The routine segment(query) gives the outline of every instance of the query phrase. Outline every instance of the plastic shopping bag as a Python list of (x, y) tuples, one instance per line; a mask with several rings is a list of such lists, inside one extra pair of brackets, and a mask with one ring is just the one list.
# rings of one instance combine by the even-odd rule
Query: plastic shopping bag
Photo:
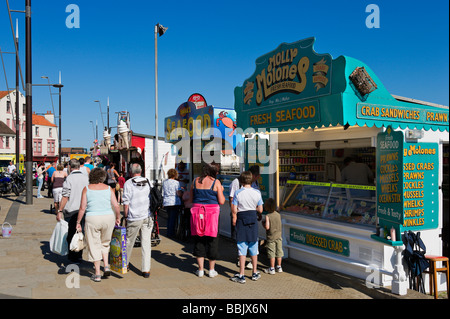
[(127, 250), (126, 241), (127, 243), (126, 234), (126, 227), (115, 226), (110, 244), (109, 261), (111, 270), (122, 274), (127, 273)]
[(70, 246), (70, 250), (73, 251), (78, 252), (84, 249), (86, 245), (84, 236), (82, 232), (76, 231), (76, 232), (71, 241)]
[(57, 222), (57, 223), (50, 239), (50, 251), (54, 253), (59, 255), (64, 256), (68, 254), (68, 245), (67, 240), (68, 228), (68, 224), (65, 220), (61, 220)]

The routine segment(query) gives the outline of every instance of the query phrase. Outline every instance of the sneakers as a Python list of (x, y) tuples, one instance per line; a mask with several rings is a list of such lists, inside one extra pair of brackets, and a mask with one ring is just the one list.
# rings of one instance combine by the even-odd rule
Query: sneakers
[(270, 268), (264, 269), (264, 272), (268, 274), (273, 275), (277, 272), (280, 273), (284, 272), (283, 271), (281, 267), (282, 266), (276, 266), (276, 268)]
[(212, 278), (217, 276), (218, 275), (217, 270), (216, 272), (213, 268), (213, 270), (209, 270), (209, 277)]
[(202, 270), (197, 270), (195, 273), (197, 276), (201, 278), (202, 276), (203, 278), (204, 272), (203, 270)]
[[(241, 276), (240, 274), (235, 274), (234, 277), (230, 278), (231, 281), (243, 284), (246, 282), (244, 275)], [(261, 274), (258, 272), (252, 274), (252, 280), (255, 281), (256, 281), (261, 278)]]
[[(209, 270), (209, 272), (208, 276), (211, 278), (218, 276), (218, 272), (213, 269), (211, 270)], [(204, 270), (196, 270), (195, 275), (201, 278), (202, 277), (204, 276)]]
[(264, 269), (264, 272), (268, 274), (273, 275), (275, 274), (275, 268), (266, 268), (268, 269)]
[(234, 277), (230, 278), (231, 281), (243, 284), (246, 282), (245, 278), (242, 274), (242, 276), (239, 274), (235, 274)]
[(257, 273), (253, 273), (252, 276), (252, 280), (255, 281), (256, 281), (261, 278), (261, 276), (260, 272), (255, 272)]

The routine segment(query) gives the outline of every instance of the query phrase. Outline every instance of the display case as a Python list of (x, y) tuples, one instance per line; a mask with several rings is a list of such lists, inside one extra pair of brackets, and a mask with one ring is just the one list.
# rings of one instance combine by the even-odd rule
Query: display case
[(283, 185), (288, 179), (302, 180), (317, 181), (324, 180), (325, 176), (325, 156), (326, 154), (324, 150), (279, 150), (279, 165), (280, 181)]
[(372, 227), (376, 226), (376, 186), (355, 185), (313, 182), (305, 181), (290, 180), (285, 183), (284, 195), (280, 204), (280, 210), (293, 213), (320, 218), (361, 225)]

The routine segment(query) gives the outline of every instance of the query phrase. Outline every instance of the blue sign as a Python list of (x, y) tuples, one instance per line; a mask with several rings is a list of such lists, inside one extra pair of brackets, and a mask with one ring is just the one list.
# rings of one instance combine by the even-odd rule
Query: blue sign
[(396, 224), (403, 224), (403, 178), (402, 174), (403, 168), (403, 133), (400, 131), (394, 131), (391, 126), (388, 126), (385, 132), (377, 134), (377, 149), (376, 156), (377, 170), (376, 174), (377, 180), (377, 217)]
[(402, 230), (412, 230), (433, 229), (438, 227), (439, 217), (438, 173), (439, 168), (438, 143), (405, 143), (403, 151), (403, 201), (404, 217)]

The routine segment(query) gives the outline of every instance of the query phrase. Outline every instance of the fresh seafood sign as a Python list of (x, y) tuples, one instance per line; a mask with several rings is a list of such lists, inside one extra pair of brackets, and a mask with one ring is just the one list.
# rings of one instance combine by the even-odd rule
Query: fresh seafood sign
[(329, 94), (332, 91), (330, 86), (332, 57), (328, 54), (319, 54), (314, 51), (313, 46), (315, 40), (313, 37), (290, 44), (283, 43), (275, 50), (257, 59), (255, 73), (243, 83), (242, 98), (244, 104), (250, 108), (271, 105)]

